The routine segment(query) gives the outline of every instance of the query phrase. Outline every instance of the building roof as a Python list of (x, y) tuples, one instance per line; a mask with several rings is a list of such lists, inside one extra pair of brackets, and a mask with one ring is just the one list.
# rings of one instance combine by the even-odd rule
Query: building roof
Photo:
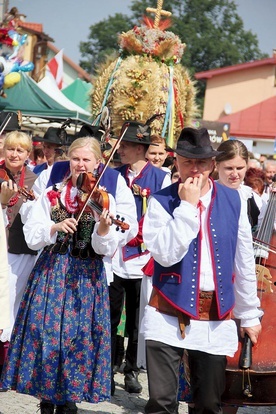
[(44, 39), (48, 41), (53, 41), (53, 39), (49, 36), (43, 32), (43, 25), (39, 23), (35, 23), (19, 21), (18, 24), (22, 30), (25, 30), (30, 33), (38, 35), (39, 37)]
[(239, 64), (211, 70), (200, 72), (199, 72), (194, 75), (197, 80), (200, 80), (209, 79), (215, 76), (223, 75), (243, 70), (247, 70), (258, 67), (262, 66), (271, 65), (276, 65), (276, 56), (274, 55), (273, 57), (244, 63)]
[(25, 22), (19, 21), (18, 24), (20, 27), (41, 33), (43, 33), (43, 24), (37, 23)]
[(219, 122), (225, 122), (230, 123), (230, 135), (233, 136), (257, 138), (267, 138), (271, 139), (276, 137), (276, 96), (275, 96), (252, 106), (248, 108), (230, 115), (224, 116), (218, 119)]
[[(63, 55), (63, 60), (70, 66), (78, 73), (78, 77), (87, 81), (87, 82), (91, 82), (91, 75), (78, 65), (75, 63), (68, 57), (64, 54)], [(47, 47), (55, 54), (56, 54), (61, 50), (57, 48), (50, 42), (47, 42)]]
[[(38, 34), (44, 38), (47, 42), (47, 47), (55, 54), (56, 54), (61, 50), (57, 48), (56, 48), (53, 43), (53, 39), (43, 32), (43, 25), (39, 23), (34, 23), (19, 21), (19, 25), (22, 29), (27, 31), (31, 33)], [(63, 57), (64, 61), (76, 71), (78, 75), (78, 77), (88, 82), (91, 82), (91, 75), (89, 74), (83, 69), (64, 54), (63, 53)]]

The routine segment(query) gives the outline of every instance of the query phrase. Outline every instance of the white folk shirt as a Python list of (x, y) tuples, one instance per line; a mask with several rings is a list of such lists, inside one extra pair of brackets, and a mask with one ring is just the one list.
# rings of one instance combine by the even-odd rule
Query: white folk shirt
[[(116, 252), (112, 262), (112, 266), (115, 274), (124, 279), (138, 279), (136, 278), (142, 279), (143, 275), (142, 269), (149, 260), (151, 255), (150, 253), (144, 254), (126, 261), (123, 260), (122, 254), (122, 250)], [(162, 185), (160, 189), (164, 188), (171, 184), (170, 178), (167, 174), (164, 178)], [(129, 173), (128, 178), (131, 184), (133, 180), (140, 172), (136, 173), (130, 170)]]
[[(145, 314), (140, 327), (146, 340), (153, 340), (162, 342), (172, 346), (206, 352), (212, 354), (233, 356), (237, 348), (238, 343), (236, 323), (232, 320), (216, 321), (207, 321), (191, 320), (190, 325), (186, 327), (184, 340), (181, 336), (177, 318), (160, 313), (154, 308), (148, 305), (145, 310)], [(179, 206), (174, 211), (174, 218), (166, 212), (156, 199), (150, 198), (149, 207), (145, 217), (143, 229), (143, 237), (154, 259), (162, 265), (168, 267), (180, 261), (187, 253), (190, 243), (198, 234), (200, 225), (198, 209), (185, 201), (181, 201)], [(242, 201), (242, 206), (239, 221), (238, 236), (235, 259), (235, 280), (234, 284), (235, 300), (234, 316), (241, 320), (241, 326), (246, 327), (258, 325), (262, 311), (258, 310), (259, 300), (256, 294), (256, 284), (255, 265), (252, 244), (251, 230), (247, 215), (247, 208), (246, 203)], [(213, 273), (209, 251), (209, 242), (206, 236), (207, 214), (211, 199), (211, 189), (205, 196), (201, 198), (204, 208), (202, 215), (203, 232), (201, 262), (200, 267), (200, 289), (206, 291), (214, 289)], [(231, 225), (226, 218), (225, 225)]]

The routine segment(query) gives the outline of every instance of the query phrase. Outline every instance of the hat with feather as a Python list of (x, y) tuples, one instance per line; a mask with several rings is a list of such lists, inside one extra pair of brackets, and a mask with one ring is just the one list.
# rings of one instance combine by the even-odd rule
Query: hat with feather
[(150, 145), (154, 145), (156, 144), (152, 144), (150, 139), (151, 135), (151, 131), (150, 124), (158, 117), (163, 116), (163, 114), (156, 114), (147, 120), (145, 124), (135, 121), (127, 121), (122, 125), (120, 136), (124, 134), (122, 141), (126, 142), (130, 142), (136, 144), (140, 144), (149, 146)]

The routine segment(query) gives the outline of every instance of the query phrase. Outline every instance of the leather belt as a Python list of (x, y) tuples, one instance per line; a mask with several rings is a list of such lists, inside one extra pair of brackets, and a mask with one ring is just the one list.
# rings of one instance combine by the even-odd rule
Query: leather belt
[(158, 311), (165, 314), (178, 317), (179, 325), (181, 333), (182, 338), (186, 337), (185, 336), (185, 326), (190, 325), (190, 319), (203, 320), (208, 321), (212, 321), (227, 320), (231, 318), (231, 313), (228, 313), (224, 318), (219, 318), (217, 309), (217, 305), (214, 291), (200, 291), (199, 296), (199, 318), (192, 318), (183, 312), (180, 311), (174, 307), (154, 288), (153, 288), (150, 300), (149, 301), (149, 305), (153, 307)]

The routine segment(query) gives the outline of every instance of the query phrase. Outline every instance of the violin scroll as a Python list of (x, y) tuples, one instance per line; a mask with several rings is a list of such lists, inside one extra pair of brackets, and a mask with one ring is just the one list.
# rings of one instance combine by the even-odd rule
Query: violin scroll
[(122, 216), (121, 220), (119, 215), (116, 215), (116, 218), (111, 218), (113, 224), (117, 225), (116, 230), (118, 231), (120, 228), (122, 233), (129, 229), (129, 224), (124, 221), (125, 220)]

